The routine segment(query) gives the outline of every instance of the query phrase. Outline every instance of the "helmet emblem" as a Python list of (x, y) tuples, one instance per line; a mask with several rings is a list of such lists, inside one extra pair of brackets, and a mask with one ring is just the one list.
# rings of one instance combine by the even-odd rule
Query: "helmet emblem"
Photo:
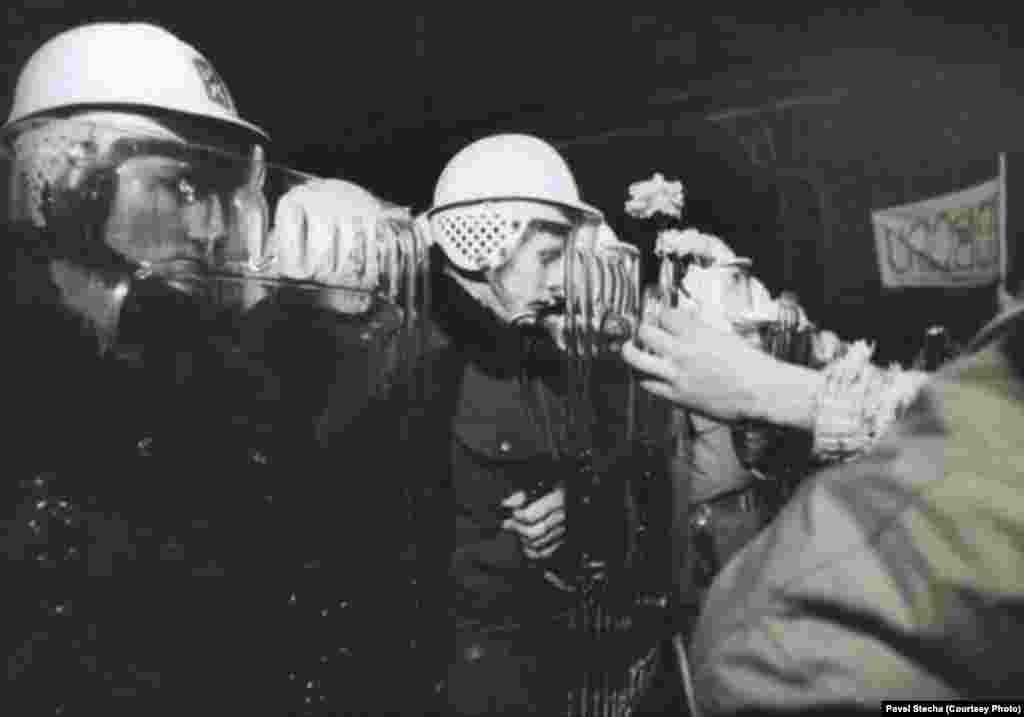
[(192, 58), (210, 100), (221, 106), (231, 113), (236, 113), (235, 106), (225, 83), (213, 67), (205, 58), (197, 57)]

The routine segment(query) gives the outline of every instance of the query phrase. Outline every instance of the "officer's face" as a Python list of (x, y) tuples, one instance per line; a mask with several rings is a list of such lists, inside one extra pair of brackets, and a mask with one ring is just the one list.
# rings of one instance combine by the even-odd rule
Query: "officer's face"
[(224, 167), (204, 166), (202, 162), (184, 158), (154, 154), (135, 156), (125, 160), (117, 166), (117, 189), (106, 227), (106, 241), (113, 249), (134, 263), (160, 264), (166, 262), (179, 262), (184, 265), (195, 264), (211, 256), (227, 235), (233, 181)]
[(571, 224), (543, 220), (532, 222), (526, 231), (526, 236), (518, 249), (506, 263), (494, 272), (493, 283), (495, 293), (507, 316), (529, 321), (535, 320), (538, 315), (561, 305), (564, 300), (564, 258), (566, 246), (571, 230)]

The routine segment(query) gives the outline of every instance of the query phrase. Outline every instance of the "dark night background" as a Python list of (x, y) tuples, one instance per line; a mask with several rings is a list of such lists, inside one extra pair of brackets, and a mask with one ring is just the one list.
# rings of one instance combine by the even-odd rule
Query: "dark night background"
[(266, 128), (272, 136), (271, 157), (278, 163), (358, 182), (384, 198), (418, 209), (428, 207), (435, 180), (448, 157), (473, 139), (497, 131), (533, 132), (557, 144), (571, 161), (586, 200), (599, 205), (624, 237), (648, 249), (653, 229), (623, 216), (628, 184), (658, 172), (683, 181), (687, 191), (686, 222), (719, 233), (740, 252), (751, 256), (772, 291), (795, 287), (815, 320), (847, 337), (878, 338), (882, 355), (905, 360), (927, 324), (948, 323), (963, 338), (992, 311), (990, 289), (889, 291), (880, 287), (870, 226), (870, 209), (942, 194), (996, 176), (996, 152), (1019, 150), (1021, 51), (1014, 46), (1006, 5), (970, 3), (951, 7), (893, 3), (844, 10), (806, 2), (765, 4), (685, 3), (652, 15), (589, 4), (433, 6), (426, 10), (396, 4), (248, 3), (81, 3), (35, 2), (6, 7), (3, 104), (7, 109), (18, 69), (36, 47), (57, 32), (85, 21), (136, 19), (161, 24), (201, 50), (224, 76), (244, 117)]

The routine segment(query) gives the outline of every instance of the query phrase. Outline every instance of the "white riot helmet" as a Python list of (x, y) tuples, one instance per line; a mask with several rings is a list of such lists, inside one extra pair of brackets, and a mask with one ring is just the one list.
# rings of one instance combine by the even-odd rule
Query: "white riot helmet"
[(93, 23), (67, 30), (46, 42), (29, 59), (18, 78), (11, 112), (0, 133), (6, 139), (22, 125), (37, 117), (66, 113), (70, 110), (111, 110), (152, 109), (212, 120), (239, 128), (261, 140), (268, 139), (263, 129), (240, 118), (227, 87), (209, 61), (194, 48), (160, 27), (142, 23)]
[[(124, 176), (128, 158), (156, 140), (170, 140), (176, 148), (162, 147), (189, 165), (189, 186), (180, 198), (193, 205), (195, 180), (220, 188), (229, 184), (258, 200), (265, 165), (260, 145), (267, 136), (260, 128), (240, 118), (225, 84), (204, 56), (163, 28), (143, 23), (93, 23), (66, 30), (44, 43), (28, 60), (18, 78), (11, 112), (0, 133), (0, 138), (11, 152), (14, 172), (9, 200), (10, 218), (18, 221), (28, 219), (36, 226), (55, 229), (55, 219), (68, 218), (67, 231), (56, 232), (61, 236), (85, 235), (81, 227), (104, 222), (118, 185), (141, 178)], [(164, 122), (176, 118), (213, 124), (217, 160), (202, 159), (186, 145), (190, 142)], [(235, 143), (221, 134), (221, 129), (247, 137), (255, 146), (235, 158), (226, 147)], [(234, 190), (227, 195), (235, 210), (241, 196)], [(195, 206), (181, 211), (195, 217), (199, 212)], [(229, 164), (232, 171), (220, 171)]]
[(488, 137), (472, 143), (454, 156), (445, 167), (436, 186), (432, 208), (428, 212), (432, 237), (456, 267), (468, 271), (481, 271), (500, 266), (511, 254), (521, 241), (530, 222), (536, 220), (564, 222), (566, 212), (594, 225), (602, 220), (601, 211), (581, 201), (577, 184), (565, 160), (553, 147), (536, 137), (518, 134), (502, 134)]

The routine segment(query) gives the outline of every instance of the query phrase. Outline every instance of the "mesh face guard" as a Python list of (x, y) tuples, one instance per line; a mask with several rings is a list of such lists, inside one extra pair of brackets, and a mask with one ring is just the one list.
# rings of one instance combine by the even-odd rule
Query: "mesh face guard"
[(513, 253), (525, 236), (530, 223), (538, 220), (558, 223), (572, 228), (578, 222), (571, 222), (558, 210), (551, 206), (526, 201), (501, 201), (476, 203), (454, 206), (437, 211), (429, 218), (433, 237), (454, 265), (464, 271), (485, 271), (502, 265)]

